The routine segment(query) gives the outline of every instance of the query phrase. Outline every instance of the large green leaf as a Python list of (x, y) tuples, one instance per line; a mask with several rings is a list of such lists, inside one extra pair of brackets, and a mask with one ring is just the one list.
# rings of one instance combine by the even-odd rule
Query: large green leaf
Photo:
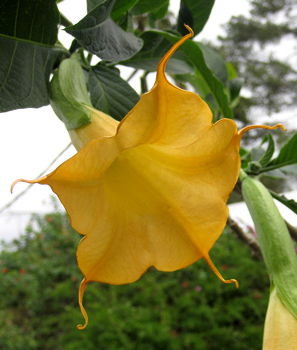
[(178, 18), (178, 31), (183, 35), (187, 33), (187, 31), (183, 24), (189, 25), (194, 31), (195, 35), (201, 32), (207, 21), (210, 15), (212, 8), (214, 4), (215, 0), (181, 0), (181, 3)]
[[(140, 52), (128, 60), (121, 63), (121, 64), (139, 69), (142, 69), (146, 71), (156, 71), (157, 66), (163, 56), (170, 47), (171, 43), (160, 35), (159, 32), (149, 31), (144, 33), (141, 37), (144, 43), (143, 47)], [(185, 54), (179, 51), (169, 60), (167, 68), (168, 72), (172, 74), (184, 74), (192, 71), (193, 67), (187, 62)]]
[(201, 43), (197, 43), (197, 44), (200, 48), (202, 51), (205, 61), (207, 65), (212, 71), (216, 76), (218, 78), (225, 84), (228, 80), (228, 72), (227, 67), (223, 58), (220, 54), (210, 47), (206, 45)]
[[(53, 45), (57, 39), (57, 27), (59, 20), (59, 12), (55, 1), (41, 0), (2, 0), (0, 7), (1, 12), (0, 27), (0, 36), (4, 35), (16, 39), (23, 39), (42, 44)], [(1, 51), (2, 56), (5, 51)]]
[(116, 62), (130, 58), (142, 48), (142, 40), (131, 33), (126, 32), (117, 25), (111, 18), (111, 13), (114, 2), (114, 0), (106, 0), (89, 13), (78, 23), (65, 29), (69, 34), (73, 35), (84, 48), (104, 60), (112, 62)]
[(87, 125), (90, 121), (90, 113), (86, 106), (92, 106), (87, 89), (86, 81), (83, 70), (80, 65), (79, 61), (75, 54), (71, 58), (63, 60), (58, 69), (55, 73), (50, 85), (50, 99), (51, 105), (56, 114), (64, 123), (68, 130), (75, 129)]
[(107, 67), (101, 64), (96, 65), (89, 73), (89, 87), (92, 103), (96, 108), (110, 115), (116, 119), (121, 120), (134, 106), (137, 102), (139, 98), (138, 94), (131, 87), (126, 81), (121, 78), (117, 69)]
[(288, 165), (295, 164), (297, 163), (297, 133), (291, 137), (281, 149), (279, 155), (274, 159), (267, 164), (266, 167), (261, 170), (261, 172), (265, 172), (271, 170), (283, 167)]
[(55, 1), (41, 0), (32, 1), (30, 0), (2, 0), (0, 7), (1, 12), (0, 25), (0, 50), (1, 54), (0, 59), (0, 111), (3, 112), (20, 108), (35, 107), (40, 107), (49, 103), (48, 92), (48, 80), (57, 59), (62, 54), (61, 50), (51, 47), (56, 43), (59, 18), (59, 13)]
[(61, 50), (36, 44), (4, 37), (0, 37), (0, 50), (1, 54), (0, 59), (1, 64), (0, 75), (0, 112), (4, 112), (16, 109), (32, 107), (36, 108), (49, 104), (48, 80), (54, 65), (57, 60), (62, 54)]
[[(189, 63), (193, 65), (209, 89), (213, 96), (223, 116), (227, 118), (232, 118), (233, 112), (230, 106), (229, 98), (224, 86), (221, 81), (216, 78), (216, 77), (207, 65), (202, 51), (197, 43), (191, 40), (187, 40), (181, 47), (180, 50), (182, 50), (186, 56)], [(162, 32), (158, 31), (158, 33), (168, 40), (174, 43), (181, 38), (171, 33), (166, 32)]]

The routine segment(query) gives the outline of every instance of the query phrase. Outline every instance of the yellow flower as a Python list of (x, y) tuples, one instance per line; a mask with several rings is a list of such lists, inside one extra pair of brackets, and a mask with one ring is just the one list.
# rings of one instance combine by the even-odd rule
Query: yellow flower
[(165, 67), (168, 60), (180, 45), (194, 34), (188, 26), (190, 33), (179, 40), (165, 55), (158, 66), (156, 81), (151, 91), (143, 95), (136, 105), (120, 123), (98, 111), (93, 111), (93, 123), (72, 132), (72, 139), (79, 152), (48, 175), (36, 180), (17, 180), (33, 183), (48, 184), (58, 196), (69, 214), (72, 226), (85, 237), (81, 240), (77, 252), (78, 265), (84, 275), (79, 294), (79, 303), (85, 319), (85, 325), (78, 326), (80, 330), (87, 325), (87, 316), (82, 304), (83, 293), (88, 282), (95, 281), (113, 284), (126, 284), (137, 280), (151, 265), (161, 271), (174, 271), (185, 267), (203, 258), (222, 282), (238, 284), (235, 279), (225, 280), (210, 260), (209, 251), (223, 231), (228, 215), (227, 200), (238, 178), (240, 168), (239, 145), (243, 132), (258, 126), (250, 126), (238, 132), (235, 122), (229, 119), (221, 119), (213, 125), (211, 111), (206, 103), (196, 94), (180, 89), (168, 82), (165, 75)]
[(287, 309), (284, 305), (279, 298), (277, 294), (276, 288), (273, 288), (270, 294), (270, 298), (265, 322), (264, 335), (263, 346), (263, 350), (297, 350), (297, 320)]

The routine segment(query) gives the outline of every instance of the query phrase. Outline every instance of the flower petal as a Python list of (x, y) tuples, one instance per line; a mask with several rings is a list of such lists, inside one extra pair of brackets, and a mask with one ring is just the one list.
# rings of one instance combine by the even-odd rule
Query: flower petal
[(286, 308), (280, 300), (277, 294), (276, 288), (273, 288), (270, 294), (270, 297), (265, 323), (263, 345), (263, 350), (293, 350), (297, 349), (297, 320)]

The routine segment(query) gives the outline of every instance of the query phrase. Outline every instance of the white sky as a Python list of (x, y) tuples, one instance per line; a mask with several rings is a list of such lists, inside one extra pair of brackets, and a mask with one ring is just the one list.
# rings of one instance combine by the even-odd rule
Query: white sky
[[(57, 155), (70, 141), (66, 130), (63, 124), (54, 114), (49, 106), (37, 109), (28, 109), (2, 113), (1, 117), (0, 142), (0, 160), (2, 167), (0, 186), (0, 208), (26, 187), (26, 184), (19, 184), (15, 187), (13, 196), (10, 192), (10, 185), (16, 179), (20, 178), (33, 179), (46, 168)], [(48, 186), (35, 185), (8, 210), (0, 215), (0, 239), (9, 239), (23, 231), (25, 225), (29, 216), (21, 216), (20, 213), (45, 212), (51, 208), (49, 197), (52, 193)], [(208, 23), (197, 39), (215, 39), (217, 35), (222, 33), (220, 26), (228, 21), (231, 16), (248, 12), (248, 0), (217, 0)], [(85, 1), (64, 0), (59, 7), (71, 21), (76, 22), (86, 13)], [(52, 170), (76, 152), (72, 147), (57, 161)], [(179, 0), (171, 0), (171, 10), (177, 12)], [(239, 216), (249, 221), (246, 210), (241, 207)], [(60, 39), (69, 43), (71, 39), (65, 33)], [(297, 200), (297, 192), (293, 196)], [(290, 216), (288, 209), (286, 216)], [(238, 216), (235, 211), (233, 216)]]

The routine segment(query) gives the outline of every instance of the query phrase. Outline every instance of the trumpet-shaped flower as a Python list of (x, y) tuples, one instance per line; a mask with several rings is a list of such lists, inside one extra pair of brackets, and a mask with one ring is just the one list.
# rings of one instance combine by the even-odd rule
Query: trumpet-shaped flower
[[(156, 81), (151, 91), (143, 95), (140, 100), (120, 123), (98, 111), (93, 113), (93, 121), (88, 126), (72, 131), (72, 139), (79, 152), (48, 175), (36, 180), (17, 180), (49, 185), (58, 196), (69, 214), (72, 226), (84, 236), (78, 247), (77, 254), (78, 263), (84, 277), (80, 287), (79, 298), (80, 307), (85, 318), (85, 325), (77, 326), (81, 329), (87, 325), (87, 316), (82, 304), (83, 293), (88, 282), (95, 281), (113, 284), (126, 284), (137, 280), (151, 266), (162, 271), (174, 271), (185, 267), (203, 258), (218, 277), (225, 283), (238, 283), (233, 279), (225, 281), (208, 256), (210, 250), (223, 231), (228, 215), (227, 200), (238, 178), (240, 167), (239, 147), (241, 137), (245, 131), (258, 126), (247, 127), (238, 132), (235, 122), (229, 119), (221, 119), (213, 125), (211, 112), (208, 106), (198, 95), (178, 88), (170, 83), (164, 74), (167, 61), (180, 45), (194, 34), (188, 27), (190, 33), (179, 40), (165, 55), (158, 66)], [(268, 129), (272, 127), (261, 126)]]
[(297, 349), (297, 319), (289, 312), (285, 306), (278, 297), (276, 288), (273, 288), (270, 294), (269, 304), (266, 316), (264, 332), (263, 346), (263, 350), (293, 350)]

